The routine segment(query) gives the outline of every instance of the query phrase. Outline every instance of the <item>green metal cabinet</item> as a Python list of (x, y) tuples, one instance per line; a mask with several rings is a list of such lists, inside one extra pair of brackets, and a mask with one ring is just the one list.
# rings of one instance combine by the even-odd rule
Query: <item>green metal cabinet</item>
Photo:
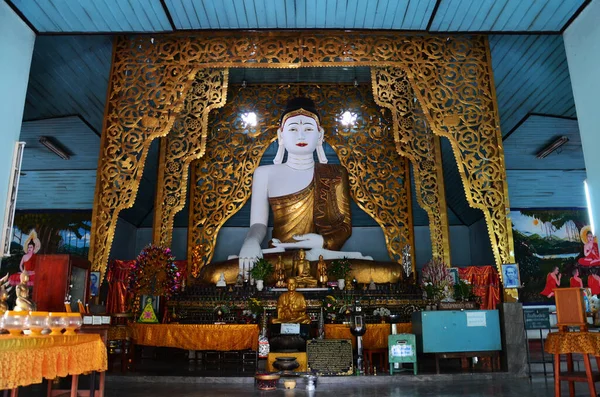
[(393, 375), (394, 371), (398, 372), (402, 369), (395, 369), (393, 364), (397, 363), (399, 364), (406, 363), (413, 363), (414, 370), (414, 374), (417, 375), (417, 352), (415, 334), (393, 334), (388, 336), (388, 351), (390, 375)]

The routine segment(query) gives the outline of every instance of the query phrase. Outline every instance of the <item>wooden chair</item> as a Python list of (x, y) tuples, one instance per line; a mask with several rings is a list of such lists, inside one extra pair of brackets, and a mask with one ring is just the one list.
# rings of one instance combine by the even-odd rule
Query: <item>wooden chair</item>
[[(556, 288), (555, 293), (557, 318), (557, 325), (559, 329), (559, 333), (569, 333), (569, 327), (578, 327), (580, 332), (588, 332), (588, 327), (585, 308), (584, 297), (584, 290), (581, 288)], [(596, 397), (595, 382), (600, 381), (600, 374), (593, 374), (590, 361), (589, 354), (583, 354), (583, 358), (585, 367), (585, 372), (575, 372), (573, 364), (572, 353), (567, 353), (567, 372), (561, 372), (560, 367), (560, 354), (554, 354), (555, 397), (561, 397), (561, 381), (569, 381), (569, 396), (574, 397), (575, 395), (574, 382), (587, 382), (591, 397)], [(600, 369), (600, 359), (596, 356), (596, 362)]]

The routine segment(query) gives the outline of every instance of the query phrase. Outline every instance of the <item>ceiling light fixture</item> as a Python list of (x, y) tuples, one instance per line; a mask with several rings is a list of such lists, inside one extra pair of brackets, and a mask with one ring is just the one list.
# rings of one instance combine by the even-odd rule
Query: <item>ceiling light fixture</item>
[(39, 142), (48, 149), (58, 156), (65, 160), (70, 160), (70, 154), (55, 140), (51, 137), (43, 136), (39, 136)]
[(536, 154), (536, 158), (541, 159), (545, 158), (546, 157), (555, 151), (569, 141), (569, 138), (566, 136), (562, 136), (557, 139), (545, 147), (540, 151)]

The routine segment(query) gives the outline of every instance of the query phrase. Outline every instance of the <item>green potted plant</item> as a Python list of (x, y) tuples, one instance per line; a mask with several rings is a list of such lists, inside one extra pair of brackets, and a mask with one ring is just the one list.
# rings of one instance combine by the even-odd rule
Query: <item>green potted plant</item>
[(349, 260), (345, 258), (335, 260), (330, 263), (328, 267), (328, 274), (332, 279), (337, 279), (338, 283), (338, 288), (343, 291), (346, 276), (348, 275), (351, 270), (351, 264)]
[(250, 275), (256, 280), (257, 291), (262, 291), (264, 287), (264, 281), (272, 274), (274, 270), (273, 266), (270, 262), (263, 258), (258, 258), (253, 267), (250, 271)]

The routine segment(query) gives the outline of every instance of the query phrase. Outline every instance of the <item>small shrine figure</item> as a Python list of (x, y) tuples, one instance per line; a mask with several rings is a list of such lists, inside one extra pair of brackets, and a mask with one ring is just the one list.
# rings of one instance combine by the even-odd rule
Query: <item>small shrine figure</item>
[(368, 289), (371, 290), (376, 290), (377, 288), (375, 283), (373, 279), (371, 277), (370, 283)]
[(7, 301), (9, 295), (8, 295), (12, 287), (8, 287), (9, 283), (8, 281), (9, 277), (9, 276), (8, 272), (3, 278), (0, 278), (0, 316), (2, 316), (7, 310), (8, 312), (8, 306), (6, 302), (6, 299)]
[(24, 271), (20, 273), (20, 284), (17, 285), (15, 290), (17, 298), (15, 306), (13, 310), (16, 311), (23, 311), (27, 312), (31, 311), (35, 311), (35, 305), (29, 298), (29, 289), (27, 285), (29, 281), (29, 277), (28, 273), (25, 269)]
[(143, 323), (158, 323), (158, 320), (155, 312), (153, 306), (153, 302), (151, 297), (147, 297), (146, 304), (138, 320), (138, 322)]
[(353, 278), (351, 274), (349, 272), (346, 276), (345, 281), (345, 290), (354, 290)]
[(285, 274), (285, 269), (283, 261), (282, 256), (279, 256), (277, 262), (275, 266), (275, 277), (277, 281), (275, 286), (279, 288), (283, 288), (286, 287)]
[(242, 273), (239, 273), (236, 280), (235, 287), (243, 287), (244, 285), (244, 281)]
[(327, 265), (324, 260), (323, 255), (319, 255), (319, 261), (317, 267), (317, 275), (319, 283), (322, 287), (326, 287), (328, 280), (327, 269)]
[(317, 287), (317, 280), (311, 276), (310, 271), (310, 262), (306, 258), (306, 252), (301, 248), (298, 254), (298, 258), (294, 264), (294, 268), (297, 271), (295, 279), (298, 287)]
[(280, 295), (277, 304), (277, 317), (271, 321), (275, 324), (288, 323), (310, 324), (311, 320), (306, 311), (306, 302), (302, 293), (296, 291), (297, 281), (293, 278), (288, 278), (288, 291)]
[(216, 284), (216, 287), (226, 287), (225, 275), (224, 272), (221, 272), (220, 277)]

